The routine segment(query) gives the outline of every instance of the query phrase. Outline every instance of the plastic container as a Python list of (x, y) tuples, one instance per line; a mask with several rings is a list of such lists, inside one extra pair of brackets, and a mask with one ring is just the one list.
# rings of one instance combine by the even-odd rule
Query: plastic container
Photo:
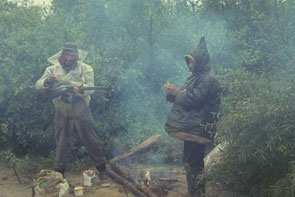
[(84, 187), (79, 186), (74, 188), (74, 192), (75, 196), (83, 196), (84, 192)]
[(84, 186), (92, 186), (92, 185), (95, 181), (95, 174), (94, 170), (86, 170), (83, 172)]
[(59, 184), (60, 189), (59, 193), (59, 197), (68, 197), (69, 193), (69, 185), (66, 179), (62, 179), (64, 180)]

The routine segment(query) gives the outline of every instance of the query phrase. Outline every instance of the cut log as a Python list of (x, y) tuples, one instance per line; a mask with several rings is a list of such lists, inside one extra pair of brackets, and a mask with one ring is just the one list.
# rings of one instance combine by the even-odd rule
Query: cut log
[(148, 187), (142, 186), (144, 187), (135, 186), (131, 183), (136, 183), (136, 181), (126, 172), (121, 168), (114, 163), (116, 162), (125, 159), (135, 154), (146, 150), (152, 147), (159, 139), (161, 135), (157, 134), (149, 138), (133, 148), (126, 152), (120, 155), (115, 157), (109, 161), (111, 165), (111, 169), (107, 169), (106, 171), (109, 177), (113, 179), (115, 181), (121, 184), (127, 188), (138, 197), (155, 197), (158, 195), (155, 195)]
[[(126, 181), (127, 181), (131, 184), (135, 184), (136, 182), (130, 175), (117, 165), (113, 163), (114, 164), (111, 164), (112, 169), (114, 172), (115, 173), (122, 178), (126, 179)], [(138, 185), (136, 185), (136, 188), (140, 190), (145, 194), (150, 197), (154, 197), (158, 196), (154, 194), (148, 187), (142, 186), (141, 187), (138, 183)]]
[(109, 177), (115, 181), (121, 184), (127, 188), (137, 197), (147, 197), (149, 196), (145, 194), (135, 187), (135, 186), (125, 179), (121, 177), (116, 173), (112, 170), (111, 169), (107, 169), (106, 172)]
[(125, 171), (120, 167), (114, 163), (112, 165), (111, 163), (112, 170), (118, 174), (120, 176), (126, 179), (130, 182), (134, 184), (137, 182), (133, 179), (133, 178), (129, 173)]
[(126, 152), (118, 156), (117, 156), (110, 160), (110, 162), (111, 164), (117, 162), (117, 161), (125, 159), (137, 153), (145, 150), (149, 148), (157, 142), (161, 135), (157, 134), (158, 135), (155, 135), (142, 142), (142, 143), (138, 145)]
[(160, 178), (159, 181), (166, 182), (180, 182), (180, 180), (176, 178)]
[(13, 164), (13, 170), (16, 177), (20, 185), (21, 183), (22, 185), (22, 183), (16, 170), (16, 167), (14, 162)]
[(136, 187), (140, 190), (142, 191), (150, 197), (157, 197), (157, 195), (156, 195), (146, 186), (139, 184), (137, 184)]

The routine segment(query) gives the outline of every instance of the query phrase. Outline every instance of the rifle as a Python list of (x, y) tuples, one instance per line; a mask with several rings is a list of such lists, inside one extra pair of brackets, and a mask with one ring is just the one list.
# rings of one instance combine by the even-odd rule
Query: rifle
[[(76, 93), (74, 91), (75, 86), (65, 86), (67, 87), (55, 88), (51, 88), (47, 89), (47, 94), (51, 100), (56, 98), (62, 96), (74, 95), (74, 97)], [(99, 87), (101, 86), (95, 87), (85, 87), (81, 86), (79, 88), (82, 93), (85, 91), (89, 90), (102, 91), (108, 91), (108, 92), (112, 89), (109, 87)], [(77, 94), (76, 96), (78, 96)]]

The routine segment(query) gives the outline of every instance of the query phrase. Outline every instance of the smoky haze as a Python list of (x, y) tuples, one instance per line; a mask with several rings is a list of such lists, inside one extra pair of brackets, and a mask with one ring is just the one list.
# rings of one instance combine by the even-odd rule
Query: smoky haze
[[(37, 99), (33, 85), (42, 74), (48, 65), (46, 59), (60, 50), (62, 43), (69, 41), (76, 41), (80, 48), (88, 51), (88, 56), (85, 61), (94, 68), (96, 85), (112, 85), (112, 92), (107, 94), (94, 93), (90, 104), (99, 134), (105, 141), (109, 149), (113, 150), (113, 154), (117, 154), (131, 147), (155, 133), (163, 134), (162, 153), (175, 143), (164, 131), (164, 125), (171, 106), (166, 100), (163, 85), (168, 82), (180, 87), (190, 74), (184, 60), (185, 54), (194, 50), (202, 36), (206, 37), (212, 65), (212, 72), (216, 74), (218, 78), (225, 79), (223, 69), (243, 69), (258, 73), (265, 72), (285, 73), (289, 74), (294, 73), (294, 59), (292, 55), (294, 50), (294, 36), (290, 33), (293, 27), (292, 16), (294, 6), (291, 2), (288, 7), (281, 7), (275, 10), (275, 5), (270, 3), (274, 12), (259, 7), (260, 4), (253, 3), (253, 12), (246, 12), (243, 4), (230, 4), (226, 7), (204, 0), (201, 5), (189, 4), (185, 1), (168, 1), (126, 0), (122, 1), (114, 0), (95, 0), (83, 1), (57, 0), (52, 2), (49, 10), (38, 7), (16, 7), (11, 6), (9, 14), (4, 15), (2, 36), (3, 40), (1, 56), (5, 69), (1, 76), (2, 83), (8, 87), (0, 89), (3, 96), (1, 105), (3, 114), (2, 120), (17, 137), (11, 141), (24, 149), (44, 150), (44, 154), (53, 150), (53, 141), (54, 127), (52, 107), (47, 101)], [(264, 15), (259, 15), (259, 19), (251, 21), (251, 13), (256, 14), (262, 11)], [(281, 29), (270, 28), (279, 22)], [(23, 116), (24, 112), (32, 116)], [(281, 34), (285, 36), (276, 36)]]
[[(121, 146), (122, 142), (131, 144), (138, 143), (143, 137), (158, 133), (164, 136), (166, 144), (171, 146), (171, 143), (176, 143), (181, 147), (182, 145), (170, 138), (164, 131), (164, 127), (166, 119), (172, 105), (166, 101), (166, 95), (164, 92), (163, 85), (168, 82), (180, 87), (187, 77), (191, 74), (184, 60), (185, 55), (195, 49), (202, 35), (206, 37), (213, 65), (213, 70), (218, 68), (216, 56), (221, 57), (226, 59), (230, 50), (226, 45), (228, 41), (226, 35), (227, 31), (225, 22), (210, 14), (210, 20), (208, 20), (189, 8), (182, 5), (177, 5), (163, 4), (156, 1), (153, 3), (147, 3), (147, 1), (125, 1), (107, 7), (106, 11), (107, 19), (114, 30), (107, 32), (107, 36), (112, 38), (104, 38), (110, 41), (109, 46), (113, 46), (122, 41), (116, 39), (123, 33), (115, 27), (121, 26), (124, 34), (129, 42), (124, 44), (120, 47), (111, 49), (118, 51), (119, 56), (126, 53), (132, 54), (136, 56), (124, 60), (124, 70), (116, 81), (117, 85), (122, 88), (118, 98), (120, 103), (118, 109), (124, 120), (129, 120), (125, 127), (128, 131), (127, 135), (115, 137), (114, 154), (116, 154), (122, 150)], [(116, 15), (108, 15), (108, 13), (116, 13)]]
[[(112, 85), (112, 91), (106, 94), (94, 93), (90, 104), (98, 131), (111, 155), (115, 155), (137, 144), (151, 135), (158, 133), (163, 135), (161, 155), (177, 142), (166, 135), (164, 131), (164, 125), (171, 106), (166, 100), (163, 86), (167, 81), (180, 87), (190, 73), (184, 61), (185, 54), (192, 51), (197, 45), (201, 36), (206, 36), (214, 71), (218, 66), (216, 57), (228, 58), (230, 51), (228, 43), (226, 23), (213, 15), (204, 18), (198, 11), (199, 7), (180, 2), (164, 3), (160, 1), (130, 0), (121, 1), (113, 0), (109, 1), (103, 0), (99, 1), (95, 0), (83, 1), (56, 0), (51, 2), (50, 10), (37, 6), (10, 6), (11, 12), (6, 15), (6, 31), (3, 32), (4, 46), (1, 54), (5, 67), (9, 68), (10, 72), (3, 73), (2, 79), (9, 89), (4, 88), (1, 94), (6, 96), (3, 101), (9, 100), (10, 104), (3, 103), (3, 120), (15, 137), (11, 139), (21, 155), (31, 150), (47, 156), (54, 148), (54, 115), (52, 107), (47, 100), (39, 99), (33, 85), (49, 65), (46, 59), (59, 51), (64, 42), (77, 42), (81, 49), (88, 51), (88, 56), (85, 61), (94, 68), (96, 85)], [(23, 117), (24, 113), (32, 115)], [(20, 77), (19, 72), (25, 73)], [(18, 125), (13, 121), (17, 119)], [(12, 119), (9, 114), (14, 114)], [(166, 158), (164, 154), (160, 158)]]
[[(220, 186), (230, 186), (229, 190), (240, 191), (247, 196), (283, 196), (294, 193), (294, 138), (295, 90), (294, 86), (295, 72), (295, 0), (200, 0), (52, 0), (50, 6), (35, 6), (37, 2), (0, 0), (0, 160), (8, 155), (12, 162), (21, 157), (31, 159), (31, 155), (38, 159), (37, 164), (43, 168), (43, 161), (53, 162), (56, 148), (55, 141), (54, 107), (48, 98), (36, 91), (35, 84), (49, 65), (46, 59), (60, 50), (64, 42), (76, 42), (80, 48), (88, 52), (85, 62), (94, 68), (95, 86), (111, 86), (111, 91), (96, 91), (92, 96), (90, 105), (98, 135), (109, 159), (126, 151), (153, 135), (162, 134), (159, 143), (146, 153), (138, 154), (133, 161), (157, 164), (181, 162), (183, 142), (170, 137), (164, 130), (166, 120), (172, 106), (167, 100), (163, 86), (167, 81), (180, 88), (190, 73), (184, 60), (184, 56), (195, 49), (201, 37), (205, 36), (210, 56), (212, 67), (211, 73), (219, 79), (223, 88), (221, 108), (217, 125), (217, 142), (226, 142), (225, 156), (221, 160), (223, 165), (217, 165), (207, 176)], [(81, 169), (93, 166), (80, 141), (76, 137), (71, 150), (71, 163)]]

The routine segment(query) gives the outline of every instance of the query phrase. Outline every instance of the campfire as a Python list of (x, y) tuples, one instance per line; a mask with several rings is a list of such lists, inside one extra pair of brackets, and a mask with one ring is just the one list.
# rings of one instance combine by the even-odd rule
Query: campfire
[(168, 191), (172, 189), (172, 183), (180, 180), (173, 178), (165, 176), (161, 173), (155, 173), (149, 170), (142, 171), (145, 169), (139, 170), (133, 169), (129, 167), (128, 169), (132, 169), (131, 173), (127, 170), (117, 164), (117, 162), (122, 161), (137, 153), (145, 151), (149, 148), (156, 144), (161, 135), (156, 135), (149, 138), (137, 146), (126, 152), (110, 160), (111, 165), (111, 169), (107, 169), (107, 174), (115, 181), (119, 183), (130, 190), (132, 193), (138, 197), (159, 197), (168, 195)]

